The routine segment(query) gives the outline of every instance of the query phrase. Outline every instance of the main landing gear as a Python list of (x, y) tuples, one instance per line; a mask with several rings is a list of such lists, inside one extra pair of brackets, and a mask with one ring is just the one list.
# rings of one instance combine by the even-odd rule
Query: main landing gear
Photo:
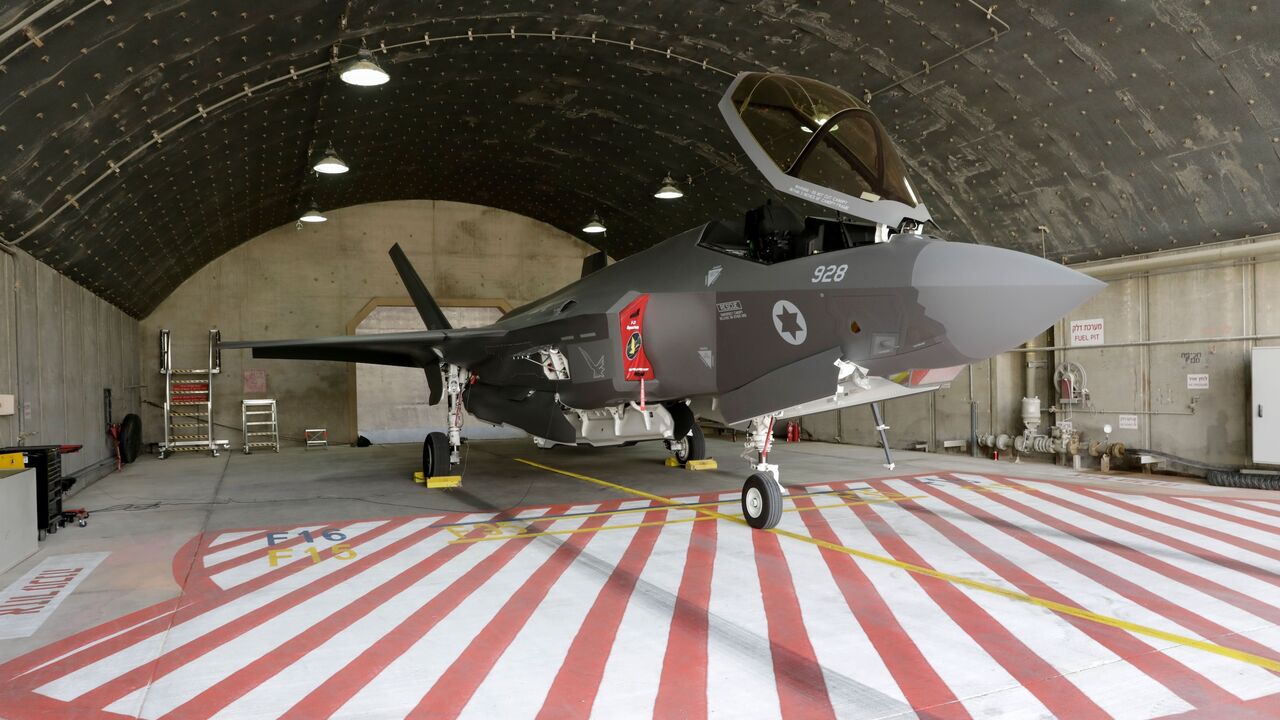
[(462, 370), (455, 365), (446, 365), (442, 368), (446, 395), (447, 419), (447, 433), (435, 432), (429, 433), (424, 440), (422, 465), (424, 478), (429, 478), (449, 475), (451, 467), (460, 463), (461, 431), (464, 419), (462, 401)]
[(672, 452), (676, 460), (682, 465), (694, 460), (702, 460), (706, 458), (705, 438), (701, 427), (697, 424), (693, 413), (687, 404), (677, 403), (666, 407), (673, 419), (673, 439), (664, 441), (667, 449)]
[(782, 496), (786, 493), (778, 478), (778, 466), (767, 462), (773, 435), (774, 415), (751, 419), (748, 430), (748, 438), (743, 456), (751, 465), (754, 472), (748, 478), (743, 487), (741, 502), (744, 519), (752, 528), (767, 529), (775, 527), (781, 519)]

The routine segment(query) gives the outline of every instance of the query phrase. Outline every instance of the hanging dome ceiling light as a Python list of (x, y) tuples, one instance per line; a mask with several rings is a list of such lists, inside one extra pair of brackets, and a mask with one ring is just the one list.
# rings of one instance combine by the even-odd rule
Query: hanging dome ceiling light
[(314, 164), (314, 170), (320, 173), (329, 174), (340, 174), (345, 173), (349, 170), (349, 166), (338, 157), (331, 145), (321, 158)]
[(372, 52), (363, 48), (358, 51), (357, 57), (339, 73), (341, 80), (349, 84), (364, 87), (381, 85), (387, 82), (390, 78), (389, 74), (383, 70), (373, 57)]
[(663, 179), (662, 184), (658, 190), (654, 195), (655, 198), (667, 200), (681, 198), (684, 194), (675, 183), (676, 182), (668, 175)]
[(313, 204), (309, 210), (302, 215), (299, 219), (301, 222), (314, 223), (321, 223), (326, 221), (327, 219), (324, 215), (320, 213), (317, 206)]
[(601, 221), (598, 213), (593, 213), (592, 217), (588, 224), (582, 228), (582, 231), (586, 233), (593, 234), (604, 233), (606, 228)]

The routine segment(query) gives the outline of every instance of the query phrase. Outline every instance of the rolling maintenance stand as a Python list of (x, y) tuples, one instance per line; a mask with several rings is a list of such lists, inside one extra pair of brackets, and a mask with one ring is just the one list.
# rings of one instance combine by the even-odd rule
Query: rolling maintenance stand
[(220, 331), (213, 329), (209, 331), (207, 365), (200, 369), (177, 369), (173, 367), (170, 331), (164, 328), (160, 332), (160, 373), (165, 376), (165, 400), (163, 410), (164, 438), (158, 447), (160, 460), (175, 452), (207, 451), (216, 458), (220, 450), (229, 447), (229, 441), (213, 439), (212, 389), (213, 375), (220, 373)]

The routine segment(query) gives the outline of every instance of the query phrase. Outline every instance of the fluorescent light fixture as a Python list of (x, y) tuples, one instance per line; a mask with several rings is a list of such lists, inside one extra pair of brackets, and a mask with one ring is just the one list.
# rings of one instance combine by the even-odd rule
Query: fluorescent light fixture
[(390, 77), (374, 59), (372, 53), (365, 48), (358, 51), (356, 59), (340, 72), (340, 79), (349, 84), (359, 86), (376, 86), (386, 83)]
[(318, 210), (317, 206), (312, 205), (310, 209), (302, 215), (299, 219), (301, 222), (314, 223), (323, 223), (328, 219)]
[(666, 200), (682, 198), (684, 193), (680, 190), (671, 177), (668, 175), (663, 179), (662, 184), (653, 197)]
[(908, 179), (904, 178), (904, 183), (908, 190), (914, 205), (918, 206), (920, 202), (911, 184)]
[(331, 146), (319, 160), (314, 164), (314, 170), (320, 173), (329, 174), (339, 174), (346, 173), (349, 169), (348, 165), (339, 158), (333, 148)]
[(606, 232), (606, 228), (602, 223), (597, 213), (593, 213), (592, 217), (588, 224), (581, 229), (584, 233), (595, 234)]
[[(820, 127), (824, 125), (830, 118), (830, 116), (820, 112), (811, 119)], [(801, 121), (800, 128), (804, 133), (811, 133), (814, 131), (805, 123)]]

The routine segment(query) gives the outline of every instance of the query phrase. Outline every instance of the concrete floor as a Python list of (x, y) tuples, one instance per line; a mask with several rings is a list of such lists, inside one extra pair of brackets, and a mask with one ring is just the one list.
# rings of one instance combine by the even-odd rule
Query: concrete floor
[(662, 447), (536, 450), (526, 441), (481, 441), (467, 446), (464, 488), (427, 491), (407, 479), (419, 463), (417, 446), (388, 446), (143, 460), (79, 493), (68, 503), (95, 511), (88, 528), (67, 527), (0, 580), (5, 589), (42, 562), (107, 553), (31, 636), (0, 639), (0, 717), (124, 716), (565, 717), (1157, 717), (1190, 712), (1206, 716), (1275, 717), (1280, 711), (1280, 497), (1171, 479), (1084, 474), (1050, 466), (903, 452), (889, 474), (875, 449), (810, 443), (778, 446), (775, 457), (793, 494), (778, 533), (753, 533), (732, 518), (745, 468), (737, 444), (711, 439), (721, 470), (695, 473), (662, 466)]

